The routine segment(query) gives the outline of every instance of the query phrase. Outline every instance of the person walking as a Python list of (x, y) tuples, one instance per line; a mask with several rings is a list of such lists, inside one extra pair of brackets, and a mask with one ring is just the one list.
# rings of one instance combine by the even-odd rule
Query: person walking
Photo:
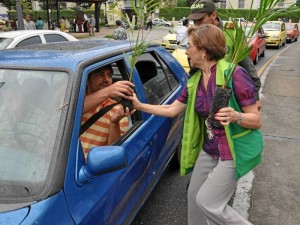
[(152, 29), (152, 24), (153, 26), (152, 18), (149, 14), (149, 17), (147, 19), (147, 23), (145, 31), (146, 30), (147, 30), (149, 27), (151, 31)]
[(91, 15), (90, 21), (89, 32), (90, 37), (91, 36), (95, 36), (95, 29), (96, 21), (94, 15)]
[(28, 13), (25, 17), (24, 22), (24, 29), (27, 30), (36, 30), (36, 26), (34, 22), (31, 20), (31, 17)]
[(115, 40), (126, 40), (127, 38), (127, 34), (125, 29), (123, 28), (122, 27), (122, 22), (120, 20), (116, 20), (116, 29), (114, 31), (113, 36)]
[(39, 17), (36, 23), (36, 28), (40, 30), (43, 30), (44, 25), (44, 21), (40, 18), (42, 17)]
[[(246, 70), (239, 66), (236, 66), (230, 79), (232, 83), (232, 94), (228, 106), (222, 108), (214, 115), (214, 119), (223, 125), (219, 128), (212, 128), (213, 135), (211, 136), (206, 132), (205, 123), (211, 109), (217, 83), (221, 85), (226, 75), (230, 65), (224, 58), (226, 53), (226, 42), (224, 33), (216, 26), (208, 24), (198, 27), (190, 27), (187, 32), (188, 38), (186, 53), (190, 59), (191, 66), (199, 69), (188, 81), (180, 96), (171, 105), (151, 105), (140, 102), (134, 93), (131, 99), (135, 109), (160, 116), (169, 117), (174, 117), (185, 111), (181, 157), (181, 176), (193, 172), (188, 189), (188, 225), (250, 225), (251, 223), (241, 216), (231, 207), (227, 204), (235, 190), (237, 183), (237, 176), (242, 170), (244, 175), (261, 161), (262, 137), (258, 129), (261, 127), (261, 117), (256, 104), (255, 87)], [(255, 138), (246, 136), (246, 142), (244, 138), (238, 132), (246, 133), (248, 129), (259, 135)], [(246, 151), (248, 159), (244, 161), (241, 155)], [(258, 155), (254, 155), (254, 148), (258, 149)], [(238, 137), (233, 138), (233, 134), (238, 135)]]

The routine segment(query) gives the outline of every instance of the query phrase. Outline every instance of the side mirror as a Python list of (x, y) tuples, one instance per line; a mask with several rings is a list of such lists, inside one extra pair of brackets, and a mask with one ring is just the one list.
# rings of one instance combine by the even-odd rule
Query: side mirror
[(124, 148), (119, 146), (103, 146), (97, 147), (92, 148), (88, 154), (87, 160), (87, 164), (82, 166), (79, 172), (78, 177), (78, 182), (82, 185), (86, 183), (94, 177), (104, 174), (116, 171), (126, 167), (127, 163), (127, 156)]

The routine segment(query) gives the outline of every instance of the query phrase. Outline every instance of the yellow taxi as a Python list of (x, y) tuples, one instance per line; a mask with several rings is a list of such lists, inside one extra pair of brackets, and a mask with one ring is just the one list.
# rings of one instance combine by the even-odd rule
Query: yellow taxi
[(264, 29), (266, 35), (268, 36), (266, 45), (269, 46), (274, 46), (278, 48), (278, 50), (281, 46), (285, 46), (287, 37), (287, 33), (285, 25), (286, 24), (282, 21), (268, 21), (263, 25), (263, 29)]
[(185, 54), (187, 46), (187, 35), (182, 41), (178, 47), (172, 52), (172, 54), (178, 61), (183, 67), (186, 72), (189, 73), (190, 68), (189, 63), (187, 57), (187, 55)]

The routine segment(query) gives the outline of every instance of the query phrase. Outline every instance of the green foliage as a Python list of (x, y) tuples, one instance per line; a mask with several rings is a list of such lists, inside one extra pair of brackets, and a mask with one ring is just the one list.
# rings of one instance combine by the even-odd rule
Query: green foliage
[[(233, 17), (233, 16), (230, 15), (235, 15), (234, 17), (241, 17), (248, 18), (249, 21), (253, 21), (257, 14), (259, 10), (255, 9), (228, 9), (218, 8), (217, 10), (218, 16), (220, 16), (222, 20), (229, 20), (229, 17)], [(164, 18), (166, 20), (171, 21), (174, 16), (176, 21), (184, 17), (187, 17), (190, 13), (190, 8), (188, 7), (179, 7), (179, 4), (178, 7), (172, 8), (161, 8), (160, 11), (160, 18)], [(287, 18), (292, 20), (292, 22), (296, 22), (298, 23), (300, 19), (300, 13), (296, 13), (292, 14), (288, 12), (283, 12), (279, 15), (273, 15), (272, 21), (273, 20), (277, 20), (280, 18)]]
[[(45, 22), (47, 19), (47, 11), (45, 10), (34, 10), (36, 11), (30, 10), (26, 10), (28, 11), (24, 11), (24, 14), (30, 14), (32, 18), (33, 21), (36, 21), (40, 16)], [(69, 20), (77, 18), (76, 17), (76, 11), (74, 10), (60, 10), (60, 17), (64, 17), (64, 18)], [(17, 16), (16, 11), (14, 10), (10, 10), (9, 12), (8, 10), (9, 17), (14, 20)], [(81, 10), (90, 18), (92, 14), (96, 14), (94, 10), (86, 9), (88, 10)], [(56, 10), (52, 10), (50, 14), (50, 18), (56, 20)], [(104, 11), (102, 10), (100, 10), (100, 19), (104, 20)]]
[[(141, 27), (136, 27), (135, 25), (135, 21), (131, 21), (128, 16), (128, 15), (123, 13), (116, 10), (115, 9), (115, 13), (121, 16), (122, 20), (126, 22), (129, 26), (129, 31), (132, 35), (128, 35), (132, 51), (132, 53), (128, 58), (128, 55), (124, 54), (124, 56), (129, 59), (128, 60), (130, 63), (131, 69), (129, 78), (130, 82), (132, 80), (132, 76), (135, 65), (136, 62), (139, 56), (146, 50), (150, 43), (149, 41), (146, 41), (146, 37), (148, 36), (151, 31), (147, 32), (145, 36), (144, 37), (143, 28)], [(132, 7), (137, 19), (141, 24), (145, 24), (145, 22), (149, 16), (151, 16), (159, 6), (160, 2), (156, 0), (146, 0), (148, 1), (140, 0), (130, 0), (131, 7)], [(134, 41), (130, 39), (133, 38), (133, 33), (135, 29), (139, 29), (136, 37)], [(155, 25), (154, 28), (152, 29), (155, 29)]]
[(184, 17), (187, 17), (190, 13), (190, 8), (188, 7), (178, 7), (174, 8), (161, 8), (160, 11), (160, 18), (163, 18), (168, 21), (171, 21), (174, 16), (176, 21)]
[[(235, 14), (233, 11), (229, 11), (225, 10), (223, 16), (232, 19), (231, 23), (233, 24), (235, 32), (227, 32), (228, 35), (233, 43), (235, 43), (234, 51), (230, 60), (232, 66), (229, 70), (230, 72), (226, 79), (224, 86), (227, 86), (228, 81), (230, 80), (232, 75), (233, 69), (238, 63), (248, 57), (250, 52), (251, 52), (252, 46), (249, 46), (250, 39), (257, 31), (264, 24), (268, 21), (273, 20), (284, 15), (289, 15), (298, 14), (299, 16), (300, 9), (292, 5), (286, 8), (277, 8), (278, 4), (283, 2), (283, 0), (263, 0), (265, 1), (260, 1), (260, 5), (254, 17), (256, 22), (251, 24), (245, 23), (239, 23), (235, 18), (243, 17), (239, 14)], [(248, 9), (248, 13), (244, 17), (248, 21), (250, 22), (253, 11)], [(250, 27), (246, 38), (244, 31), (247, 26)], [(250, 9), (253, 5), (253, 0), (252, 0)]]

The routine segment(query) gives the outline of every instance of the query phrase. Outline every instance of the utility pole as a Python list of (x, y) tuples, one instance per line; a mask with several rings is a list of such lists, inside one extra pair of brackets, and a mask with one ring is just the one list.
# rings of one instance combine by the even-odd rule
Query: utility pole
[(16, 0), (16, 8), (17, 16), (18, 30), (24, 30), (24, 26), (23, 15), (21, 6), (20, 1), (21, 0)]

